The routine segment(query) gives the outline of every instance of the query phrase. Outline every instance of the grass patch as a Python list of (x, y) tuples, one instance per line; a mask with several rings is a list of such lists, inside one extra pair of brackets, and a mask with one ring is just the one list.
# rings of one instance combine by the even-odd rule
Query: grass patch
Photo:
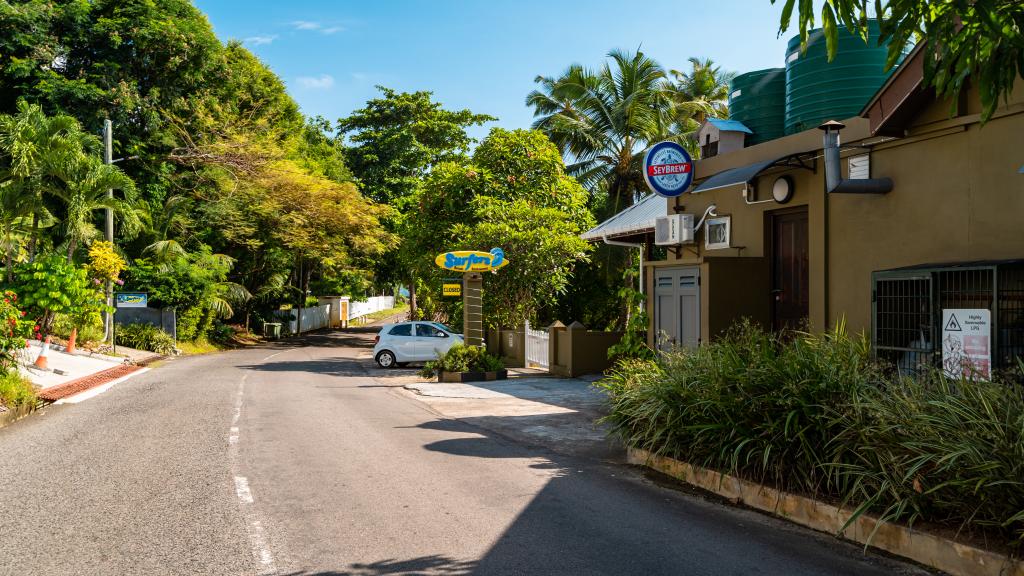
[(361, 318), (359, 322), (362, 323), (370, 323), (399, 314), (408, 312), (409, 308), (408, 304), (403, 304), (392, 308), (371, 313)]
[(0, 403), (10, 408), (14, 408), (24, 405), (34, 404), (36, 401), (36, 395), (34, 387), (29, 380), (16, 371), (13, 370), (0, 376)]
[(229, 349), (230, 347), (226, 345), (211, 342), (205, 339), (200, 339), (190, 342), (178, 342), (177, 346), (183, 355), (198, 355), (211, 353)]

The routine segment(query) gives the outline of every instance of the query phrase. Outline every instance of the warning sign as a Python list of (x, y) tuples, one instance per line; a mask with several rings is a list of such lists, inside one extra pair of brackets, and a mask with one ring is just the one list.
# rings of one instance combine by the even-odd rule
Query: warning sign
[(962, 376), (989, 379), (991, 368), (991, 315), (989, 309), (944, 309), (942, 324), (943, 369), (949, 377), (958, 378)]

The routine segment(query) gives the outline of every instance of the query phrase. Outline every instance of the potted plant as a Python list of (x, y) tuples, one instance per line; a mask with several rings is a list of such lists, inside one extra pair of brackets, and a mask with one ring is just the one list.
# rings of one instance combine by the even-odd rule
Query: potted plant
[(453, 346), (436, 360), (427, 363), (421, 372), (422, 376), (429, 378), (437, 376), (439, 382), (462, 382), (489, 381), (507, 379), (507, 371), (499, 357), (486, 351), (481, 347), (466, 346), (460, 344)]

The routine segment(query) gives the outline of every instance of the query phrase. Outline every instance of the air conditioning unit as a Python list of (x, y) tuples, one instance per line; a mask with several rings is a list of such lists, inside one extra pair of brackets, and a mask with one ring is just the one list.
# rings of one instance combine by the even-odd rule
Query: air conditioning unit
[(676, 214), (668, 216), (656, 218), (655, 223), (655, 245), (676, 245), (694, 242), (694, 218), (693, 214)]

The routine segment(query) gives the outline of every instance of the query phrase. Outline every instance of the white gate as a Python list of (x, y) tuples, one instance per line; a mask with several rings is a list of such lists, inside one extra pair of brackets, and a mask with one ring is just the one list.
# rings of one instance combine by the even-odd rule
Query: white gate
[(532, 330), (528, 322), (524, 325), (526, 345), (526, 367), (536, 366), (545, 369), (549, 369), (549, 332), (545, 330)]

